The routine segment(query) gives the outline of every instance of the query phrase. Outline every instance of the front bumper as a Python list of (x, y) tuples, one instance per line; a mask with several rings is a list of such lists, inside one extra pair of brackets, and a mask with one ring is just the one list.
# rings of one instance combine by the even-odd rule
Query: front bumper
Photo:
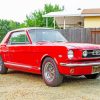
[(60, 66), (66, 66), (71, 67), (75, 67), (78, 66), (76, 67), (81, 66), (91, 66), (100, 65), (100, 62), (84, 62), (80, 63), (60, 63)]
[(90, 62), (91, 61), (87, 62), (79, 62), (65, 63), (60, 63), (59, 70), (61, 74), (68, 75), (85, 75), (89, 74), (100, 73), (100, 61)]

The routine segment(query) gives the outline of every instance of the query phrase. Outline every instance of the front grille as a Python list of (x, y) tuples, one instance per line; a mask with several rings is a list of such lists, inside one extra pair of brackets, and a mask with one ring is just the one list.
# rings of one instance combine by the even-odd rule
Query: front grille
[(100, 50), (87, 50), (87, 56), (84, 57), (83, 55), (83, 58), (89, 58), (100, 57)]

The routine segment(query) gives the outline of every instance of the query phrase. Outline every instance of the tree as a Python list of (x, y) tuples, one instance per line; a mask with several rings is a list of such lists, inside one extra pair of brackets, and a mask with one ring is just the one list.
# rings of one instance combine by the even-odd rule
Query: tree
[[(35, 12), (28, 16), (27, 14), (25, 22), (27, 26), (31, 27), (35, 26), (33, 27), (42, 27), (46, 26), (46, 18), (43, 17), (43, 15), (50, 12), (61, 11), (62, 9), (58, 6), (60, 5), (54, 5), (54, 6), (50, 4), (45, 4), (44, 9), (42, 10), (35, 11)], [(48, 27), (53, 27), (53, 18), (48, 18)], [(57, 28), (57, 25), (56, 26)]]
[(1, 41), (8, 31), (10, 31), (14, 29), (20, 28), (21, 27), (25, 27), (25, 24), (23, 23), (21, 24), (17, 22), (10, 20), (6, 20), (0, 19), (0, 43)]

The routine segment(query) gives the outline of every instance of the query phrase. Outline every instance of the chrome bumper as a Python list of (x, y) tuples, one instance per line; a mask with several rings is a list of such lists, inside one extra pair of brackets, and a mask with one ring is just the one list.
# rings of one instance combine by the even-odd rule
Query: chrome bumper
[(89, 62), (87, 63), (60, 63), (60, 66), (66, 66), (70, 67), (83, 66), (89, 66), (100, 65), (100, 62)]

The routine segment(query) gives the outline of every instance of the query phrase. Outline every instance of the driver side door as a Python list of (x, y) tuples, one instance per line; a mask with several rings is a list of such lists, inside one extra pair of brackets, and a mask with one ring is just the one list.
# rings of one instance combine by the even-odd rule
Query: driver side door
[(7, 47), (10, 59), (10, 60), (7, 64), (11, 66), (13, 70), (14, 69), (20, 70), (24, 71), (27, 71), (33, 68), (32, 66), (33, 62), (33, 55), (30, 53), (32, 52), (31, 49), (32, 44), (31, 44), (27, 35), (25, 31), (16, 31), (18, 32), (13, 32), (10, 37), (8, 41)]

